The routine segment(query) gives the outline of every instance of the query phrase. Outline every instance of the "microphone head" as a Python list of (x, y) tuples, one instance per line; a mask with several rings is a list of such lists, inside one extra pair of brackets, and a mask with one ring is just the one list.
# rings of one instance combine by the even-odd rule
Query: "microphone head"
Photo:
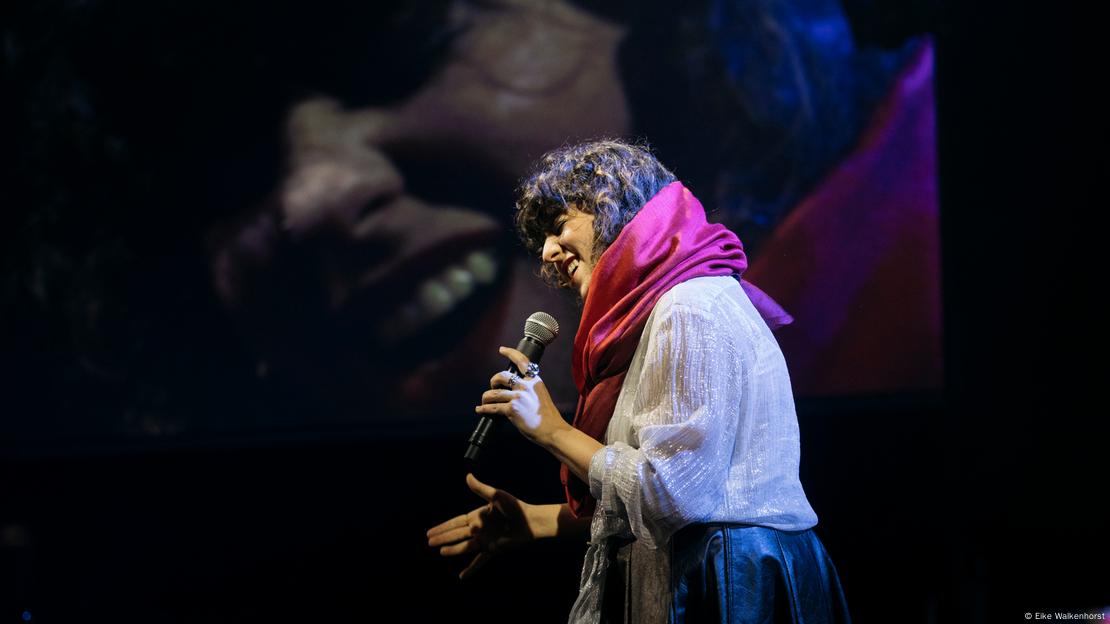
[(524, 336), (534, 340), (545, 346), (551, 343), (558, 336), (559, 328), (557, 321), (550, 315), (544, 312), (540, 311), (534, 313), (528, 317), (525, 324), (524, 331)]

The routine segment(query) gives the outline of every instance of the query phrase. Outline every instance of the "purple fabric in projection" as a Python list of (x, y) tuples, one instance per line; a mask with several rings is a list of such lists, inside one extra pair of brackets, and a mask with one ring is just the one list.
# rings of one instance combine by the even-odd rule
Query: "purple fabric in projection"
[(762, 287), (794, 316), (796, 322), (776, 334), (789, 362), (796, 391), (807, 396), (939, 389), (942, 375), (935, 121), (932, 81), (933, 55), (931, 44), (923, 45), (879, 107), (856, 149), (793, 210), (753, 259), (746, 277)]

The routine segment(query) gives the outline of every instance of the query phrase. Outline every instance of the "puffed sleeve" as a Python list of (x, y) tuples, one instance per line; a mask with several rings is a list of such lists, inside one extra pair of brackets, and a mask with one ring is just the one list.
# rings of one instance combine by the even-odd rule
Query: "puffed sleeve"
[(651, 547), (661, 546), (682, 526), (707, 519), (717, 507), (728, 504), (726, 483), (736, 440), (744, 378), (756, 354), (753, 346), (731, 315), (714, 308), (673, 302), (661, 311), (641, 340), (647, 340), (645, 356), (637, 376), (634, 396), (622, 396), (621, 403), (631, 401), (629, 413), (634, 445), (616, 441), (597, 451), (590, 461), (589, 476), (591, 490), (603, 510), (624, 516), (633, 535)]

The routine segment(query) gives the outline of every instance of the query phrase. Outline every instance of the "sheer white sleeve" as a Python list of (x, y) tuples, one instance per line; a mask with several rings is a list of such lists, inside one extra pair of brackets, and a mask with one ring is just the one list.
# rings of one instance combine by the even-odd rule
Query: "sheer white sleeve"
[(666, 542), (670, 535), (688, 523), (707, 520), (719, 506), (726, 505), (728, 473), (732, 459), (746, 370), (755, 360), (754, 347), (721, 311), (674, 302), (666, 306), (654, 320), (639, 370), (630, 367), (629, 374), (636, 374), (634, 395), (622, 394), (617, 412), (627, 412), (634, 443), (615, 441), (593, 455), (590, 468), (590, 488), (602, 507), (623, 512), (635, 537), (655, 547)]

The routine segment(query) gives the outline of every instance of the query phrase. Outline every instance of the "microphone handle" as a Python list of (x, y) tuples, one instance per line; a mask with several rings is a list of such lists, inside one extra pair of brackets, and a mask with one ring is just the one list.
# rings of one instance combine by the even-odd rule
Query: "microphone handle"
[[(484, 414), (468, 440), (468, 447), (463, 458), (472, 463), (476, 463), (484, 446), (491, 441), (496, 420)], [(538, 363), (543, 354), (545, 345), (526, 336), (517, 344), (517, 350), (524, 354), (532, 363)], [(520, 375), (524, 374), (510, 361), (508, 370)]]

